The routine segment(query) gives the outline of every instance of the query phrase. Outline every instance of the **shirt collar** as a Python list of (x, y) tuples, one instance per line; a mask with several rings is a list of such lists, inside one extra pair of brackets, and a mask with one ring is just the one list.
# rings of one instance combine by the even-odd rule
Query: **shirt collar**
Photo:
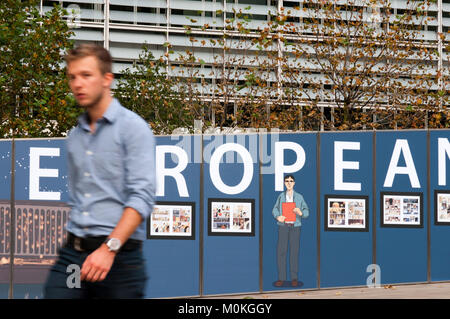
[(108, 122), (112, 123), (117, 119), (118, 113), (120, 106), (120, 104), (117, 99), (113, 98), (109, 106), (103, 115), (103, 119), (104, 117)]
[[(286, 198), (288, 195), (287, 190), (284, 192)], [(294, 198), (295, 192), (293, 189), (292, 198)]]
[[(111, 123), (112, 123), (117, 119), (119, 111), (120, 105), (119, 101), (117, 99), (113, 98), (102, 118)], [(82, 128), (88, 131), (90, 131), (89, 123), (88, 118), (88, 114), (89, 113), (85, 112), (78, 118), (78, 122), (81, 127)]]

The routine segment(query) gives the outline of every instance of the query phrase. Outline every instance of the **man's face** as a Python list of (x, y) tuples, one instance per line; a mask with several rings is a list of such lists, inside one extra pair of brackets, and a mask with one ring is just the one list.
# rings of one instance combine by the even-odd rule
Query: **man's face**
[(85, 108), (89, 108), (97, 105), (104, 95), (108, 91), (112, 81), (112, 74), (108, 73), (102, 74), (102, 73), (99, 67), (99, 63), (96, 57), (92, 56), (88, 56), (70, 62), (67, 67), (67, 71), (70, 87), (79, 105)]
[(295, 184), (295, 181), (291, 178), (289, 177), (284, 180), (285, 184), (287, 190), (292, 190)]

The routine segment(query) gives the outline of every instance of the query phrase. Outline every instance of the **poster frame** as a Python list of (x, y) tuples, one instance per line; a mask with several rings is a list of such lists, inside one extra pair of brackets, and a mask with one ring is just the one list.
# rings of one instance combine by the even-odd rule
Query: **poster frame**
[[(421, 192), (394, 192), (391, 191), (387, 192), (380, 192), (380, 227), (393, 228), (424, 228), (424, 215), (423, 208), (424, 210), (423, 193)], [(389, 195), (394, 196), (410, 196), (419, 197), (420, 201), (419, 209), (419, 213), (420, 223), (418, 224), (388, 224), (384, 222), (384, 197)]]
[(148, 217), (147, 222), (147, 239), (178, 240), (195, 240), (196, 226), (196, 212), (195, 208), (196, 208), (195, 202), (190, 202), (168, 201), (156, 201), (154, 206), (191, 206), (191, 235), (182, 236), (182, 235), (178, 236), (170, 235), (158, 235), (152, 234), (151, 229), (151, 220), (152, 222), (151, 216)]
[[(207, 216), (208, 220), (208, 236), (234, 236), (255, 237), (255, 199), (246, 199), (224, 198), (208, 198), (208, 212)], [(251, 204), (250, 219), (251, 230), (252, 231), (248, 232), (224, 231), (223, 232), (213, 231), (212, 226), (212, 205), (216, 202), (239, 203), (247, 203)]]
[[(324, 197), (324, 231), (357, 232), (369, 232), (369, 208), (370, 210), (369, 203), (369, 196), (365, 195), (341, 195), (325, 194)], [(329, 218), (328, 204), (328, 200), (333, 198), (347, 200), (364, 200), (365, 206), (364, 219), (365, 217), (365, 223), (364, 227), (333, 227), (328, 224)]]
[(434, 193), (434, 224), (437, 225), (450, 226), (450, 219), (447, 221), (439, 221), (438, 214), (438, 195), (441, 194), (447, 194), (450, 199), (450, 190), (435, 190)]

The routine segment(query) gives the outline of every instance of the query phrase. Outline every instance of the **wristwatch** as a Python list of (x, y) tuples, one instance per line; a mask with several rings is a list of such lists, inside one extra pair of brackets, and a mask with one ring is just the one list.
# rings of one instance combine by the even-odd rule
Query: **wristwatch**
[(121, 242), (118, 238), (107, 238), (105, 241), (105, 242), (109, 249), (109, 251), (116, 252), (118, 252), (122, 245)]

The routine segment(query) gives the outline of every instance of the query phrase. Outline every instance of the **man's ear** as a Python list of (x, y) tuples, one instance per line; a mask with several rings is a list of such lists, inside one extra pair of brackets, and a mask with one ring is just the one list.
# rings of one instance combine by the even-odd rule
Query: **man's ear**
[(109, 88), (109, 86), (110, 88), (114, 79), (114, 74), (110, 72), (108, 72), (103, 75), (104, 81), (104, 86)]

